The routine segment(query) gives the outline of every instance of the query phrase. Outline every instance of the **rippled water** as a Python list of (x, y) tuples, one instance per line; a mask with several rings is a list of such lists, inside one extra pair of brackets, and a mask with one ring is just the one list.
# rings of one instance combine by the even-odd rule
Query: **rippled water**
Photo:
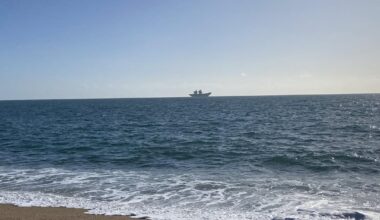
[(179, 98), (155, 99), (64, 100), (34, 101), (0, 101), (0, 202), (24, 205), (81, 207), (90, 209), (90, 213), (123, 214), (133, 213), (159, 220), (269, 219), (342, 219), (350, 217), (380, 219), (380, 95), (342, 95), (336, 96), (222, 97), (212, 97), (205, 99)]

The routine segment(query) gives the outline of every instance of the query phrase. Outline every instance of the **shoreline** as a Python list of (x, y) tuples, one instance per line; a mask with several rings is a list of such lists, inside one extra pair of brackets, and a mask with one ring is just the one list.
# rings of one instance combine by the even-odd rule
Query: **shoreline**
[(120, 215), (102, 215), (84, 213), (88, 210), (77, 208), (55, 207), (38, 207), (34, 206), (30, 207), (22, 207), (11, 204), (0, 204), (0, 220), (136, 220), (149, 219), (148, 217), (134, 218), (133, 215), (128, 216)]

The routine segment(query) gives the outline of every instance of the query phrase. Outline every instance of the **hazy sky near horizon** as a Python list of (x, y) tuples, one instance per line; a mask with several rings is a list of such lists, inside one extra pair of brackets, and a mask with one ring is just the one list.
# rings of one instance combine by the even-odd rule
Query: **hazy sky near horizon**
[(211, 91), (216, 95), (252, 95), (342, 93), (371, 93), (380, 92), (380, 0), (321, 0), (317, 1), (295, 0), (192, 0), (188, 1), (166, 0), (66, 0), (56, 1), (24, 0), (0, 0), (0, 99), (90, 98), (184, 96), (196, 89)]

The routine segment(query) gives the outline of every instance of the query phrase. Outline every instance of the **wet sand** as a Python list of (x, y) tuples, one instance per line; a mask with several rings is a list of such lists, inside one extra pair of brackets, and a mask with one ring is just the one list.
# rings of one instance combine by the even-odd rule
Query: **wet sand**
[(84, 209), (67, 208), (59, 207), (56, 208), (52, 207), (19, 207), (12, 205), (4, 204), (0, 204), (0, 220), (136, 220), (136, 218), (132, 218), (127, 216), (111, 216), (99, 215), (85, 214), (86, 210)]

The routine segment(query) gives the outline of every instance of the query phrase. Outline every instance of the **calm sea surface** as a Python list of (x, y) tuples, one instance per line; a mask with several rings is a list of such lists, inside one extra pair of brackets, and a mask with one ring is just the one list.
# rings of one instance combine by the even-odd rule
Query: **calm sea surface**
[(335, 96), (219, 97), (212, 97), (204, 99), (180, 98), (148, 99), (66, 100), (26, 101), (0, 101), (0, 203), (11, 203), (22, 205), (82, 207), (89, 209), (91, 213), (122, 214), (134, 213), (140, 216), (150, 216), (154, 220), (207, 220), (224, 219), (228, 220), (261, 219), (342, 219), (352, 217), (359, 219), (380, 219), (380, 95), (341, 95)]

